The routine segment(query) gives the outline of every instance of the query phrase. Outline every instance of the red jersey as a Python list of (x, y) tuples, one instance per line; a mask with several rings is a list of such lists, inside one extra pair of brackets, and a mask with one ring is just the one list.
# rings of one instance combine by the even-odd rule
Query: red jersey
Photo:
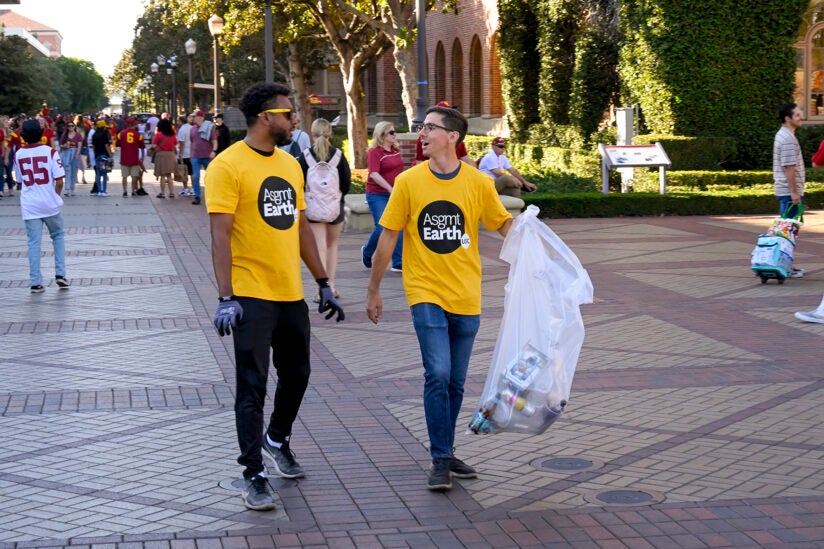
[(19, 134), (19, 128), (10, 133), (6, 140), (6, 144), (8, 148), (9, 146), (10, 153), (15, 153), (23, 146), (24, 142)]
[(43, 134), (41, 138), (41, 144), (51, 146), (56, 135), (54, 131), (48, 126), (43, 130)]
[(122, 130), (117, 136), (116, 141), (116, 147), (120, 148), (120, 164), (123, 166), (136, 166), (140, 164), (140, 160), (139, 151), (145, 148), (144, 137), (134, 128)]

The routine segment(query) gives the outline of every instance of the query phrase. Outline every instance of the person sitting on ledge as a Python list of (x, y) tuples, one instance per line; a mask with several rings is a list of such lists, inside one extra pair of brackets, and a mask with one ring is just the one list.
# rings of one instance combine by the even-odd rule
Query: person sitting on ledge
[[(537, 187), (525, 179), (512, 165), (504, 154), (506, 146), (506, 140), (501, 137), (495, 137), (492, 142), (491, 150), (481, 159), (478, 165), (479, 170), (492, 178), (495, 182), (495, 186), (499, 195), (507, 195), (520, 198), (521, 192), (534, 192)], [(506, 169), (510, 174), (505, 173)]]

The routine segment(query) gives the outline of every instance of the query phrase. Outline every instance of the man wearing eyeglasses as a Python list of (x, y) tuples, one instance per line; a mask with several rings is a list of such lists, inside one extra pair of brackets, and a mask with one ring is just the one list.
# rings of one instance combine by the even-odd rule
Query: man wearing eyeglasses
[(194, 195), (193, 204), (197, 205), (201, 203), (200, 172), (201, 168), (207, 169), (211, 161), (216, 156), (218, 148), (217, 134), (213, 122), (205, 120), (205, 114), (202, 110), (198, 110), (193, 113), (193, 124), (189, 134), (191, 146), (192, 180), (192, 184)]
[[(288, 98), (289, 90), (283, 86), (262, 84), (249, 88), (241, 98), (240, 109), (246, 118), (247, 133), (244, 139), (230, 146), (215, 159), (208, 168), (209, 188), (207, 207), (210, 217), (213, 263), (219, 299), (213, 323), (221, 336), (233, 333), (237, 379), (235, 408), (237, 433), (241, 454), (237, 461), (245, 467), (242, 497), (247, 508), (270, 511), (275, 505), (264, 474), (263, 458), (284, 478), (299, 478), (305, 475), (290, 447), (291, 431), (307, 387), (310, 373), (309, 352), (310, 326), (300, 267), (301, 258), (320, 286), (320, 313), (329, 311), (325, 319), (345, 320), (344, 311), (334, 298), (307, 219), (303, 213), (305, 209), (303, 172), (297, 160), (276, 146), (289, 142), (292, 125), (292, 106)], [(273, 409), (265, 434), (263, 412), (269, 366), (270, 352), (278, 376)]]
[(466, 118), (454, 108), (436, 106), (430, 108), (419, 131), (423, 152), (429, 159), (398, 175), (380, 224), (384, 227), (374, 256), (366, 303), (367, 316), (376, 324), (381, 320), (383, 303), (378, 289), (401, 230), (403, 234), (404, 285), (423, 361), (424, 371), (424, 407), (432, 461), (427, 487), (431, 490), (449, 490), (452, 485), (451, 478), (475, 478), (476, 470), (454, 456), (455, 428), (462, 401), (470, 355), (480, 321), (481, 303), (481, 263), (478, 245), (478, 221), (505, 236), (512, 222), (511, 216), (502, 205), (491, 179), (456, 158), (455, 147), (463, 141), (468, 125)]

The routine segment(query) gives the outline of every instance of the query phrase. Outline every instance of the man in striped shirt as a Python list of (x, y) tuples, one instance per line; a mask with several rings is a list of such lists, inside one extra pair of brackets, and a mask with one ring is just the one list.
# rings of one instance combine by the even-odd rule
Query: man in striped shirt
[[(774, 192), (779, 202), (779, 214), (792, 217), (803, 200), (805, 181), (805, 169), (800, 145), (795, 135), (795, 130), (802, 125), (802, 113), (795, 103), (788, 103), (781, 106), (779, 110), (779, 119), (782, 124), (775, 137), (773, 151), (773, 166)], [(802, 278), (804, 273), (803, 269), (793, 267), (792, 278)]]

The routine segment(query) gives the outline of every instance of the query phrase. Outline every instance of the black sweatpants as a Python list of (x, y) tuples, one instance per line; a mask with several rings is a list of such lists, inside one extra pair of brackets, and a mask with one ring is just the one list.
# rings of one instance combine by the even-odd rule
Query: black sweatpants
[(243, 477), (248, 478), (263, 471), (261, 448), (264, 434), (263, 415), (270, 356), (277, 373), (277, 384), (274, 399), (274, 406), (267, 432), (274, 441), (283, 442), (289, 437), (307, 386), (310, 374), (309, 352), (310, 328), (307, 303), (303, 300), (292, 302), (276, 302), (244, 297), (236, 297), (243, 308), (243, 316), (233, 334), (235, 350), (237, 387), (235, 405), (236, 427), (241, 454), (237, 461), (245, 468)]

